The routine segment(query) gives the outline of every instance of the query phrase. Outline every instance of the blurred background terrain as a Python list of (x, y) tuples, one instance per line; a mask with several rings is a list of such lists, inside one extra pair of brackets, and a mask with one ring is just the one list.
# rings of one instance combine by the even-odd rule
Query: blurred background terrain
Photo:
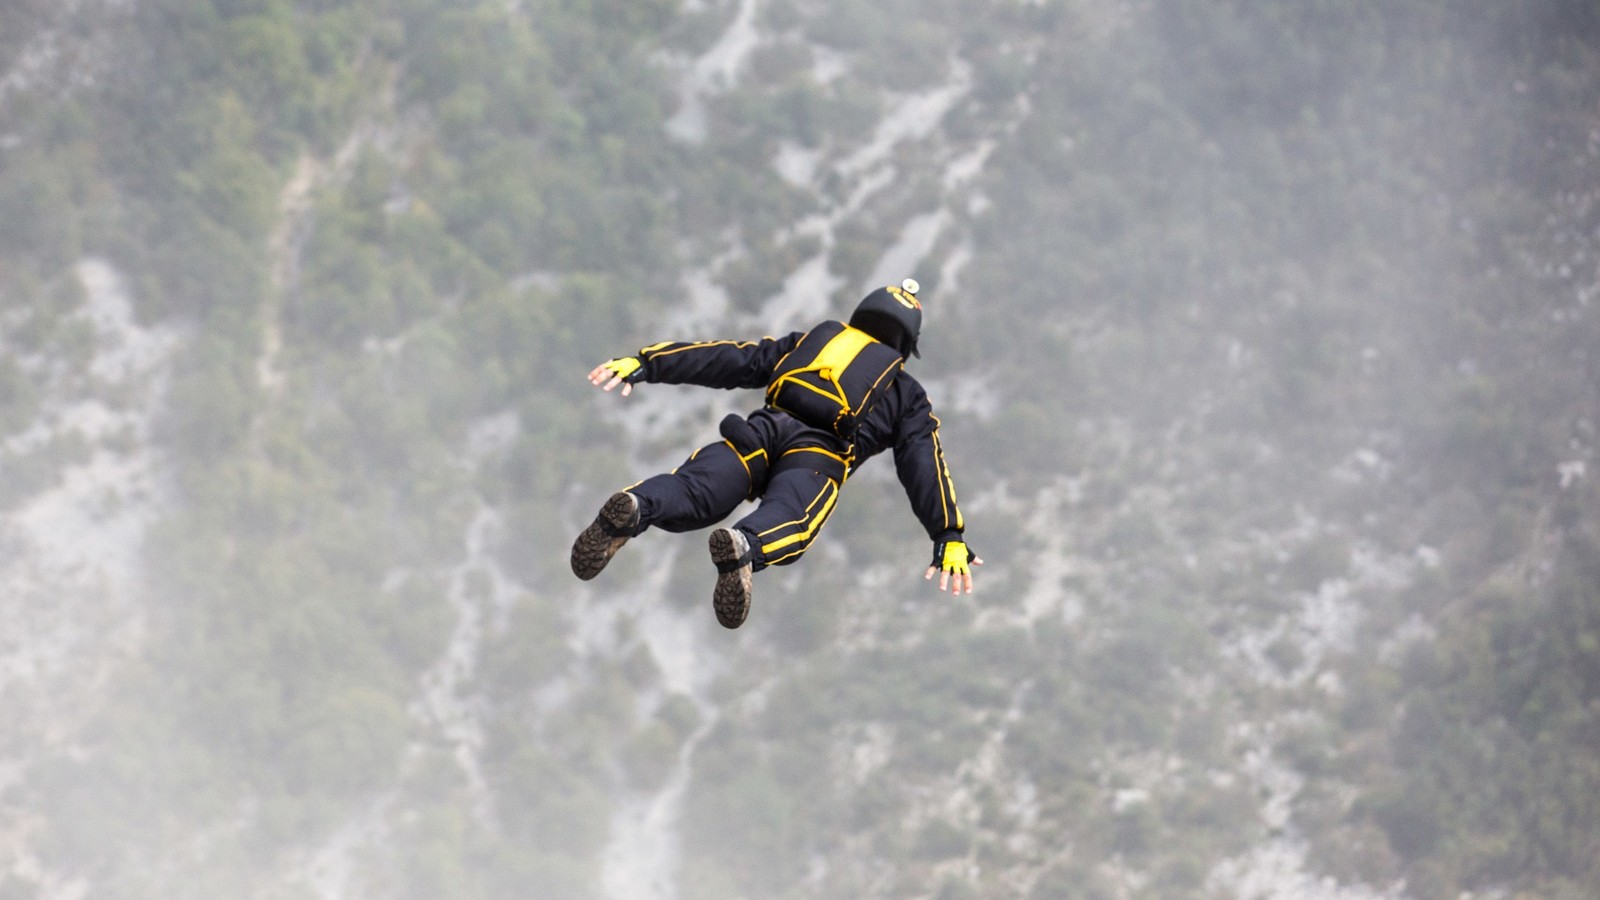
[[(1041, 900), (1595, 898), (1600, 886), (1600, 8), (1585, 0), (275, 0), (6, 0), (0, 27), (0, 898), (609, 898), (1035, 898)], [(805, 563), (762, 575), (750, 624), (726, 633), (707, 608), (712, 574), (700, 536), (645, 535), (587, 585), (567, 572), (568, 544), (611, 490), (675, 464), (759, 396), (647, 384), (624, 402), (584, 383), (594, 363), (659, 340), (777, 335), (846, 313), (867, 289), (911, 275), (924, 284), (925, 332), (912, 372), (929, 387), (981, 569), (976, 594), (951, 599), (920, 580), (930, 550), (885, 457), (866, 465)]]

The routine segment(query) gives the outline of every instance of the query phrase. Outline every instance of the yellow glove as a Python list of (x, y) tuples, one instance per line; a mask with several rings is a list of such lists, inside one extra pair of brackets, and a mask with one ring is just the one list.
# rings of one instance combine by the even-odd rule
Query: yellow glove
[(642, 366), (641, 360), (636, 357), (624, 357), (609, 360), (601, 364), (603, 368), (607, 369), (623, 380), (629, 380)]
[(963, 541), (953, 540), (936, 543), (933, 565), (943, 573), (957, 575), (971, 575), (969, 564), (976, 557)]
[(939, 587), (941, 591), (945, 590), (954, 575), (954, 584), (953, 593), (960, 594), (964, 586), (968, 594), (973, 590), (972, 566), (980, 565), (983, 561), (977, 557), (962, 540), (949, 540), (935, 543), (933, 560), (924, 578), (931, 578), (936, 571), (940, 574)]
[(642, 366), (642, 361), (636, 357), (624, 357), (609, 360), (597, 366), (589, 373), (588, 381), (608, 392), (617, 386), (622, 385), (621, 395), (626, 396), (631, 393), (635, 378)]

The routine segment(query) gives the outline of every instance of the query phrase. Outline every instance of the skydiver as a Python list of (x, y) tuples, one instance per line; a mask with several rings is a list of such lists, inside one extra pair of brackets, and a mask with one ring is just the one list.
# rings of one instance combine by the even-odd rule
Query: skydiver
[(718, 573), (712, 603), (719, 623), (730, 630), (744, 623), (751, 605), (753, 574), (769, 566), (793, 564), (806, 552), (833, 511), (844, 481), (868, 458), (892, 448), (898, 477), (935, 548), (924, 580), (939, 573), (938, 589), (972, 593), (974, 567), (982, 563), (964, 542), (964, 523), (940, 443), (939, 426), (923, 387), (903, 368), (907, 357), (917, 356), (922, 314), (917, 281), (908, 278), (900, 285), (874, 289), (861, 300), (847, 323), (825, 320), (808, 331), (754, 341), (662, 342), (600, 364), (589, 373), (590, 382), (608, 392), (620, 386), (624, 398), (640, 383), (692, 384), (723, 389), (765, 388), (766, 403), (746, 416), (728, 415), (718, 427), (723, 440), (701, 448), (678, 468), (613, 493), (572, 545), (571, 569), (582, 580), (594, 579), (627, 541), (653, 526), (672, 533), (698, 530), (723, 520), (744, 500), (760, 500), (758, 508), (729, 527), (718, 527), (709, 534), (709, 552)]

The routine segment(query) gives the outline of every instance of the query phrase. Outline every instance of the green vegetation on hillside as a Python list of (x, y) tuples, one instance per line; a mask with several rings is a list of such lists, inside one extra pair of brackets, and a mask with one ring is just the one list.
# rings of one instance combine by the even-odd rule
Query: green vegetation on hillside
[[(7, 789), (43, 865), (106, 897), (317, 897), (304, 878), (314, 848), (338, 846), (351, 897), (600, 897), (603, 857), (620, 803), (663, 789), (688, 747), (678, 893), (686, 897), (898, 896), (1083, 898), (1224, 896), (1218, 866), (1290, 831), (1317, 873), (1429, 900), (1475, 891), (1576, 900), (1600, 888), (1600, 501), (1597, 470), (1600, 12), (1580, 0), (1384, 3), (881, 3), (787, 0), (758, 4), (759, 40), (733, 83), (703, 86), (704, 140), (673, 138), (681, 60), (705, 53), (735, 18), (737, 4), (618, 0), (157, 0), (63, 11), (32, 0), (0, 9), (0, 63), (17, 66), (29, 34), (93, 35), (78, 80), (44, 73), (0, 95), (0, 515), (19, 508), (93, 453), (71, 432), (18, 443), (65, 384), (123, 403), (95, 379), (75, 263), (100, 256), (128, 277), (140, 321), (182, 329), (154, 439), (173, 491), (146, 537), (143, 639), (71, 745), (10, 734), (23, 776)], [(985, 569), (976, 596), (952, 601), (917, 580), (927, 547), (883, 458), (863, 473), (808, 564), (765, 577), (752, 626), (697, 646), (719, 657), (705, 698), (679, 692), (631, 619), (597, 638), (582, 617), (602, 601), (565, 572), (571, 530), (647, 456), (685, 454), (713, 430), (697, 417), (634, 448), (580, 378), (596, 359), (656, 339), (696, 271), (729, 293), (728, 323), (749, 321), (805, 260), (827, 258), (841, 312), (910, 218), (937, 212), (951, 223), (923, 262), (929, 320), (922, 361)], [(950, 83), (965, 85), (935, 128), (887, 149), (881, 181), (833, 165), (870, 144), (883, 117)], [(1283, 823), (1268, 823), (1251, 755), (1264, 751), (1300, 779)], [(688, 561), (660, 582), (661, 603), (700, 614), (705, 574)], [(424, 695), (441, 675), (481, 730), (461, 739)], [(465, 609), (481, 627), (471, 667), (443, 666)], [(818, 154), (812, 185), (791, 184), (773, 165), (780, 150)], [(615, 591), (655, 591), (635, 553), (606, 573)], [(1347, 624), (1300, 615), (1326, 597), (1342, 598)], [(652, 385), (627, 417), (686, 397)], [(793, 226), (815, 214), (839, 219), (825, 238)]]

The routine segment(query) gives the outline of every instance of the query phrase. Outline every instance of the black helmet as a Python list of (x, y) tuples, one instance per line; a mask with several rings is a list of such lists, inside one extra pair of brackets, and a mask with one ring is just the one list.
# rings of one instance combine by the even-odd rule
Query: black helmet
[(907, 278), (898, 286), (888, 286), (876, 289), (863, 298), (852, 315), (848, 324), (895, 348), (904, 356), (920, 356), (917, 347), (922, 315), (921, 306), (916, 296), (919, 286), (914, 279)]

